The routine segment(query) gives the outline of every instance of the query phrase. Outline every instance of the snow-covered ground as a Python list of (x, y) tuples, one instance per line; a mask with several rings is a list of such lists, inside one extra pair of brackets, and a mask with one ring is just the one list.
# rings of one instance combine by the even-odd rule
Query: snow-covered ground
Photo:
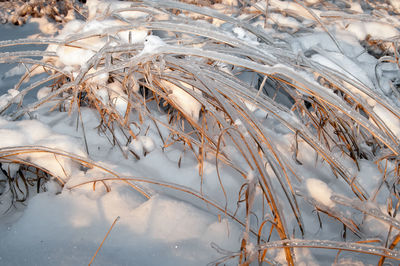
[(23, 27), (7, 24), (0, 26), (0, 164), (0, 265), (73, 265), (86, 264), (94, 260), (93, 265), (202, 265), (219, 262), (230, 264), (247, 263), (314, 265), (375, 265), (385, 255), (385, 262), (396, 263), (400, 258), (397, 242), (400, 238), (400, 221), (396, 215), (400, 202), (398, 191), (400, 142), (400, 71), (399, 66), (400, 6), (396, 0), (378, 1), (373, 5), (367, 1), (304, 1), (253, 1), (247, 6), (227, 0), (205, 7), (166, 1), (146, 1), (142, 2), (89, 0), (80, 9), (84, 14), (69, 13), (62, 24), (43, 18), (31, 18)]

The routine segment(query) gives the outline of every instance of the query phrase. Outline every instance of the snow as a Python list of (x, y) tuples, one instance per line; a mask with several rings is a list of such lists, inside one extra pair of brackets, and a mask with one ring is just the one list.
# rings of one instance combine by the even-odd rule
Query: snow
[(382, 106), (380, 105), (376, 105), (373, 109), (374, 112), (385, 124), (395, 135), (398, 138), (400, 138), (400, 122), (398, 118), (391, 112)]
[(6, 72), (5, 72), (3, 77), (6, 78), (7, 78), (24, 74), (26, 70), (26, 68), (21, 64), (20, 64), (16, 66)]
[(151, 137), (143, 136), (137, 136), (128, 146), (129, 148), (139, 156), (145, 155), (143, 154), (152, 152), (155, 148), (155, 144)]
[(148, 35), (144, 40), (144, 47), (140, 54), (138, 55), (150, 54), (154, 52), (154, 50), (158, 48), (159, 47), (166, 45), (166, 44), (160, 37), (153, 35)]
[(108, 84), (109, 91), (110, 89), (110, 96), (111, 102), (112, 104), (121, 116), (124, 117), (127, 110), (128, 102), (126, 98), (125, 99), (126, 95), (123, 91), (122, 85), (118, 82), (114, 82), (110, 84)]
[[(87, 3), (88, 8), (89, 12), (89, 20), (95, 19), (96, 17), (101, 16), (105, 14), (105, 12), (114, 12), (119, 10), (122, 9), (130, 8), (131, 7), (131, 3), (127, 2), (123, 2), (114, 0), (109, 1), (93, 0), (88, 0)], [(130, 10), (128, 11), (119, 11), (118, 13), (123, 17), (126, 19), (131, 20), (147, 16), (147, 13), (138, 11)]]
[(400, 13), (400, 2), (396, 0), (389, 0), (390, 3), (395, 10), (396, 12)]
[(154, 142), (151, 137), (145, 136), (139, 136), (138, 138), (139, 140), (142, 144), (143, 148), (146, 153), (148, 153), (154, 150), (155, 149), (155, 145)]
[(0, 96), (0, 110), (4, 108), (6, 106), (11, 103), (18, 103), (21, 99), (20, 92), (17, 90), (13, 89), (9, 89), (7, 92), (7, 94), (4, 94)]
[(96, 94), (96, 98), (100, 100), (104, 105), (107, 105), (109, 101), (109, 95), (108, 91), (106, 87), (102, 87), (98, 89), (97, 89), (95, 93)]
[(56, 33), (57, 31), (57, 27), (46, 18), (42, 17), (40, 18), (31, 18), (30, 21), (32, 23), (37, 23), (39, 26), (39, 30), (43, 33), (47, 35), (52, 35)]
[[(277, 0), (271, 0), (267, 2), (271, 7), (280, 8), (278, 9), (283, 10), (287, 12), (291, 12), (295, 13), (300, 16), (302, 16), (305, 18), (314, 20), (314, 18), (307, 10), (297, 3), (293, 2)], [(310, 9), (318, 15), (320, 13), (319, 10), (314, 9)]]
[[(116, 217), (120, 218), (95, 261), (96, 265), (120, 265), (129, 264), (135, 256), (135, 262), (143, 265), (160, 258), (165, 258), (163, 265), (173, 265), (180, 263), (199, 265), (206, 263), (204, 259), (211, 250), (204, 242), (194, 243), (190, 240), (210, 235), (210, 229), (214, 233), (226, 237), (226, 227), (222, 226), (216, 227), (212, 222), (209, 216), (199, 216), (199, 211), (187, 204), (175, 200), (159, 197), (155, 197), (146, 202), (134, 196), (125, 189), (117, 189), (109, 193), (100, 195), (96, 199), (92, 199), (82, 194), (71, 192), (63, 192), (54, 199), (54, 195), (47, 192), (36, 196), (30, 203), (30, 207), (12, 229), (5, 232), (0, 242), (2, 247), (0, 254), (2, 261), (9, 261), (19, 265), (30, 264), (52, 265), (56, 264), (67, 265), (79, 261), (89, 262), (109, 227)], [(22, 253), (16, 256), (15, 250), (22, 249), (30, 249), (29, 257)], [(61, 261), (59, 257), (64, 257), (65, 252), (71, 254)], [(41, 256), (45, 251), (46, 257)], [(70, 242), (71, 237), (76, 240)], [(71, 234), (63, 234), (67, 231)]]
[(256, 36), (247, 32), (242, 28), (238, 27), (234, 27), (236, 28), (233, 28), (233, 32), (236, 34), (237, 38), (238, 38), (244, 41), (251, 43), (255, 45), (258, 45), (257, 38)]
[(21, 99), (20, 92), (17, 90), (13, 89), (9, 89), (8, 91), (8, 95), (13, 99), (13, 103), (17, 103), (21, 101), (22, 97)]
[(70, 36), (71, 35), (74, 33), (79, 32), (82, 28), (84, 24), (85, 23), (81, 20), (72, 20), (64, 25), (62, 29), (60, 31), (57, 37), (61, 39), (61, 38)]
[(375, 88), (372, 82), (367, 75), (363, 68), (359, 66), (359, 62), (355, 62), (349, 58), (342, 54), (333, 52), (328, 52), (326, 57), (324, 61), (320, 55), (315, 55), (311, 58), (316, 61), (323, 64), (325, 63), (321, 63), (327, 60), (332, 62), (331, 64), (327, 63), (326, 64), (331, 67), (340, 72), (341, 72), (349, 77), (359, 81), (369, 88)]
[[(0, 148), (3, 148), (15, 146), (25, 146), (46, 147), (72, 153), (82, 157), (86, 156), (85, 152), (81, 149), (81, 145), (71, 137), (64, 135), (55, 134), (48, 126), (36, 120), (30, 120), (15, 122), (7, 122), (2, 119), (3, 124), (0, 130)], [(65, 179), (69, 178), (74, 168), (73, 162), (69, 158), (60, 156), (60, 159), (50, 153), (32, 152), (31, 153), (18, 155), (18, 158), (35, 164), (45, 169), (59, 177), (63, 177)]]
[[(89, 11), (89, 21), (96, 21), (96, 19), (101, 17), (107, 12), (115, 12), (121, 9), (125, 9), (130, 7), (132, 5), (128, 2), (114, 1), (107, 1), (107, 2), (96, 0), (88, 0), (87, 4)], [(117, 34), (123, 41), (127, 42), (131, 41), (131, 43), (143, 43), (144, 39), (148, 34), (148, 30), (131, 30), (129, 31), (122, 31)], [(124, 11), (118, 12), (118, 15), (127, 20), (133, 20), (145, 17), (149, 14), (144, 12), (129, 10), (131, 11)], [(99, 23), (100, 28), (105, 28), (113, 26), (123, 25), (127, 25), (127, 23), (122, 23), (121, 21), (113, 20), (105, 20)], [(96, 25), (92, 24), (87, 27), (91, 29), (96, 29)], [(129, 39), (129, 35), (131, 35), (131, 39)]]
[[(182, 112), (188, 116), (193, 120), (198, 121), (200, 113), (201, 107), (202, 106), (200, 102), (195, 99), (192, 95), (185, 91), (180, 87), (163, 79), (162, 84), (169, 92), (169, 96), (178, 107), (181, 108)], [(191, 90), (194, 95), (200, 96), (199, 91), (194, 88), (188, 84), (183, 82), (179, 82), (181, 86), (188, 90)]]
[[(316, 33), (302, 35), (296, 38), (292, 42), (292, 46), (295, 52), (300, 51), (306, 51), (314, 47), (318, 47), (331, 52), (340, 52), (338, 48), (334, 42), (327, 33), (323, 32), (314, 32)], [(353, 57), (359, 56), (364, 50), (360, 44), (358, 39), (353, 35), (346, 32), (340, 31), (336, 36), (340, 44), (346, 52), (346, 56)]]
[[(88, 34), (88, 37), (84, 37), (81, 39), (65, 45), (59, 45), (58, 47), (54, 47), (54, 45), (49, 46), (48, 50), (51, 51), (55, 50), (57, 53), (59, 61), (66, 66), (78, 66), (83, 67), (91, 57), (105, 45), (107, 41), (107, 37), (101, 37), (98, 35), (102, 35), (111, 28), (116, 28), (129, 25), (128, 23), (114, 19), (108, 19), (98, 20), (94, 18), (85, 22), (78, 20), (69, 21), (56, 37), (59, 39), (65, 39), (78, 33), (83, 34)], [(128, 43), (135, 44), (144, 42), (148, 32), (147, 30), (134, 29), (130, 30), (109, 32), (115, 35), (115, 37), (124, 43)], [(114, 41), (112, 45), (118, 45)]]
[(99, 85), (106, 85), (106, 84), (108, 80), (109, 76), (108, 72), (100, 73), (102, 74), (97, 74), (97, 72), (99, 72), (103, 70), (103, 68), (99, 68), (95, 69), (91, 68), (87, 73), (87, 75), (94, 74), (95, 74), (95, 76), (87, 80), (88, 83), (93, 83)]
[(57, 50), (56, 52), (61, 63), (67, 66), (71, 65), (72, 66), (78, 65), (82, 67), (83, 66), (87, 63), (87, 61), (96, 53), (93, 51), (84, 49), (65, 46), (60, 46)]
[(310, 178), (306, 180), (306, 185), (308, 192), (312, 198), (329, 208), (333, 208), (336, 204), (329, 198), (331, 197), (333, 192), (328, 186), (326, 183), (320, 180), (314, 178)]
[(143, 151), (144, 151), (143, 145), (141, 141), (137, 139), (134, 139), (128, 146), (129, 149), (133, 151), (133, 152), (139, 156), (143, 155)]
[(354, 34), (359, 40), (365, 40), (365, 39), (368, 35), (372, 36), (377, 39), (389, 39), (399, 35), (399, 31), (392, 25), (386, 23), (372, 22), (355, 22), (349, 24), (346, 29), (350, 32)]
[[(326, 56), (323, 56), (319, 54), (312, 55), (312, 60), (320, 64), (335, 70), (343, 74), (353, 80), (360, 82), (365, 86), (371, 89), (374, 88), (374, 84), (370, 79), (366, 71), (361, 67), (360, 67), (358, 62), (355, 62), (350, 59), (342, 54), (334, 52), (328, 52)], [(370, 97), (361, 91), (354, 88), (351, 84), (345, 83), (343, 85), (350, 90), (350, 91), (364, 99), (371, 106), (375, 106), (375, 100)]]
[(282, 15), (277, 13), (272, 13), (274, 14), (271, 14), (269, 19), (270, 19), (282, 26), (289, 27), (294, 29), (298, 29), (300, 25), (300, 23), (295, 19), (291, 17), (286, 17)]

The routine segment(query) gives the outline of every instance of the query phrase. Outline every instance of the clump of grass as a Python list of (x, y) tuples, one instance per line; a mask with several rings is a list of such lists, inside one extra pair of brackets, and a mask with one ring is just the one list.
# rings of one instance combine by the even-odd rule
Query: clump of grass
[[(0, 47), (30, 44), (49, 44), (63, 46), (77, 46), (77, 41), (95, 37), (110, 37), (117, 32), (137, 28), (156, 31), (167, 43), (146, 54), (140, 53), (144, 46), (134, 44), (107, 45), (100, 49), (75, 76), (62, 69), (57, 63), (57, 55), (51, 52), (33, 51), (1, 54), (1, 62), (17, 62), (33, 65), (16, 87), (23, 96), (51, 81), (53, 91), (41, 100), (15, 110), (3, 108), (2, 113), (14, 120), (46, 103), (53, 103), (52, 109), (78, 113), (83, 105), (97, 110), (100, 121), (98, 129), (128, 157), (123, 146), (138, 137), (131, 125), (144, 132), (150, 120), (157, 129), (166, 150), (173, 144), (180, 144), (182, 150), (190, 150), (199, 163), (199, 177), (203, 185), (203, 168), (206, 158), (214, 158), (218, 172), (220, 163), (232, 167), (243, 181), (243, 186), (238, 188), (237, 199), (227, 198), (223, 180), (219, 175), (220, 187), (226, 202), (216, 202), (203, 193), (201, 185), (199, 191), (149, 178), (123, 177), (114, 172), (110, 178), (89, 180), (86, 184), (119, 180), (129, 184), (149, 197), (151, 193), (145, 193), (134, 184), (142, 182), (169, 188), (193, 195), (243, 225), (243, 235), (237, 252), (230, 253), (216, 263), (221, 263), (228, 259), (237, 258), (239, 264), (247, 265), (256, 260), (260, 263), (273, 261), (271, 249), (284, 249), (287, 265), (296, 264), (295, 248), (320, 248), (344, 251), (377, 256), (381, 265), (386, 258), (400, 260), (396, 247), (400, 229), (395, 218), (399, 207), (397, 188), (399, 180), (399, 139), (374, 111), (362, 94), (400, 119), (399, 107), (386, 96), (365, 85), (352, 74), (346, 75), (311, 60), (307, 55), (293, 53), (285, 33), (300, 34), (310, 28), (291, 28), (272, 25), (279, 29), (273, 37), (251, 23), (256, 18), (268, 19), (270, 13), (283, 14), (298, 20), (311, 19), (309, 27), (320, 28), (325, 31), (336, 45), (339, 52), (344, 53), (342, 46), (329, 30), (330, 16), (317, 16), (310, 5), (292, 3), (296, 9), (280, 10), (258, 3), (250, 3), (228, 9), (242, 14), (246, 19), (240, 19), (209, 8), (178, 2), (139, 1), (132, 2), (131, 9), (151, 13), (150, 19), (127, 20), (118, 15), (121, 10), (105, 12), (102, 16), (121, 20), (125, 25), (112, 28), (101, 36), (88, 33), (75, 35), (63, 40), (50, 38), (38, 40), (20, 40), (0, 42)], [(304, 164), (298, 156), (303, 145), (314, 151), (321, 164), (326, 165), (354, 196), (350, 201), (343, 200), (343, 195), (334, 195), (335, 208), (328, 208), (299, 189), (307, 178), (298, 173)], [(343, 241), (330, 241), (319, 239), (311, 239), (302, 218), (305, 206), (315, 208), (317, 215), (327, 215), (344, 226)], [(382, 179), (372, 196), (346, 165), (354, 165), (359, 171), (361, 160), (376, 161), (382, 171)], [(374, 236), (366, 235), (361, 228), (363, 222), (352, 217), (359, 213), (389, 224), (386, 240), (367, 241)], [(267, 120), (280, 125), (292, 133), (294, 145), (293, 151), (281, 150), (276, 143), (277, 135), (266, 127)], [(392, 56), (391, 61), (398, 64), (398, 47), (395, 40), (369, 40), (364, 41), (370, 46), (381, 50), (374, 56)], [(198, 23), (198, 17), (210, 21), (221, 21), (229, 28), (238, 27), (258, 40), (257, 44), (237, 38), (211, 23)], [(335, 14), (343, 19), (366, 20), (363, 16), (352, 15), (350, 11), (330, 1), (323, 1), (314, 6), (326, 11), (345, 10)], [(197, 114), (190, 114), (173, 96), (175, 90), (182, 91), (201, 106)], [(368, 206), (385, 189), (389, 205), (385, 214)], [(37, 69), (44, 69), (49, 75), (21, 90), (20, 85)], [(126, 112), (121, 112), (111, 98), (112, 93), (126, 102)], [(254, 86), (239, 79), (244, 72), (253, 73)], [(228, 208), (236, 203), (246, 210), (241, 217)], [(103, 73), (109, 74), (106, 84), (98, 84), (92, 80)], [(253, 106), (266, 113), (267, 117), (259, 118), (248, 107)], [(116, 82), (121, 84), (122, 92), (113, 91), (110, 84)], [(99, 96), (99, 89), (105, 89), (109, 98), (107, 102)], [(323, 50), (316, 47), (308, 52), (322, 54)], [(131, 154), (139, 161), (141, 155), (130, 149)], [(160, 119), (159, 112), (165, 112), (167, 120)], [(167, 128), (168, 135), (162, 134), (160, 128)], [(184, 13), (187, 17), (177, 16), (177, 11)], [(35, 59), (35, 56), (45, 56), (45, 60)], [(384, 45), (379, 43), (390, 43), (392, 48)], [(233, 147), (235, 153), (225, 151)], [(369, 20), (377, 19), (372, 15)]]
[(49, 180), (48, 174), (38, 168), (26, 166), (25, 165), (18, 167), (19, 169), (14, 173), (10, 172), (10, 167), (7, 168), (0, 164), (2, 175), (2, 179), (0, 179), (0, 196), (2, 199), (2, 205), (8, 202), (11, 203), (9, 207), (11, 208), (14, 203), (22, 203), (26, 201), (29, 196), (29, 191), (33, 188), (39, 193), (46, 190), (43, 184)]

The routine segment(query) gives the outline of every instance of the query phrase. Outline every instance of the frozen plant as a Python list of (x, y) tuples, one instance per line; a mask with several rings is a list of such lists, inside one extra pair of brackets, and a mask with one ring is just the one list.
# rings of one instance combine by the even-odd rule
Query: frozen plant
[[(206, 1), (196, 4), (183, 1), (113, 1), (87, 0), (87, 19), (72, 20), (54, 37), (0, 41), (1, 48), (40, 44), (48, 45), (46, 50), (5, 52), (0, 55), (1, 63), (22, 63), (28, 71), (0, 99), (3, 133), (15, 136), (0, 149), (4, 180), (16, 182), (20, 178), (19, 169), (32, 173), (31, 169), (38, 169), (37, 179), (43, 176), (57, 182), (62, 190), (94, 197), (125, 185), (144, 196), (146, 203), (124, 208), (145, 219), (154, 215), (154, 221), (148, 221), (148, 231), (138, 226), (133, 230), (143, 229), (149, 238), (174, 242), (178, 254), (181, 243), (221, 232), (218, 224), (204, 230), (205, 216), (237, 226), (241, 230), (233, 244), (225, 238), (212, 246), (219, 257), (213, 263), (220, 264), (229, 260), (241, 265), (268, 264), (334, 263), (348, 260), (347, 252), (356, 253), (358, 262), (369, 263), (371, 258), (378, 264), (400, 260), (397, 246), (400, 236), (397, 213), (399, 206), (398, 186), (400, 173), (399, 46), (400, 17), (397, 5), (389, 1), (217, 1)], [(29, 123), (29, 118), (45, 121), (52, 129), (39, 128), (26, 143), (22, 141), (24, 133), (15, 129), (14, 123)], [(163, 213), (172, 226), (180, 220), (197, 221), (197, 228), (181, 226), (171, 235), (159, 213)], [(195, 214), (182, 203), (179, 210), (162, 197), (179, 198), (207, 211)], [(61, 128), (68, 137), (48, 133)], [(149, 210), (156, 205), (160, 208), (149, 215)], [(84, 227), (79, 220), (73, 220), (74, 225)], [(320, 249), (331, 250), (321, 256)], [(14, 199), (21, 199), (18, 190)], [(94, 204), (91, 197), (87, 205)]]

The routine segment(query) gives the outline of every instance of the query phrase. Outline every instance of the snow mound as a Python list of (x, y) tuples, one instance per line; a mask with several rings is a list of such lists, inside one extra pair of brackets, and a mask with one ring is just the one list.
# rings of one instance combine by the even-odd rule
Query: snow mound
[(33, 147), (45, 147), (71, 153), (82, 157), (86, 157), (86, 153), (83, 151), (82, 146), (77, 140), (69, 136), (54, 133), (48, 126), (36, 120), (26, 120), (15, 122), (6, 121), (5, 119), (0, 118), (1, 125), (0, 132), (0, 149), (4, 148), (22, 146), (33, 146), (32, 150), (27, 153), (22, 153), (16, 157), (18, 158), (32, 163), (42, 168), (59, 177), (66, 179), (70, 177), (75, 167), (72, 160), (63, 156), (60, 156), (45, 152), (35, 152)]
[(334, 208), (335, 204), (330, 198), (331, 197), (333, 192), (331, 188), (329, 188), (327, 184), (320, 180), (314, 178), (310, 178), (306, 180), (306, 187), (311, 197), (315, 200), (330, 208)]
[[(202, 106), (200, 102), (196, 100), (193, 96), (176, 85), (170, 82), (163, 80), (162, 85), (170, 92), (169, 96), (176, 105), (180, 108), (182, 112), (193, 120), (198, 121), (200, 113), (201, 107)], [(181, 86), (189, 90), (192, 90), (194, 94), (200, 96), (200, 91), (194, 88), (188, 84), (180, 81)]]
[[(94, 56), (97, 52), (107, 44), (111, 46), (115, 46), (124, 43), (128, 43), (132, 44), (143, 43), (148, 34), (148, 30), (135, 28), (129, 26), (130, 24), (125, 20), (130, 20), (140, 19), (145, 17), (149, 14), (143, 12), (126, 10), (130, 8), (130, 3), (126, 2), (112, 1), (89, 0), (87, 4), (89, 12), (89, 16), (87, 21), (75, 20), (66, 23), (56, 38), (63, 40), (71, 39), (71, 41), (61, 45), (49, 45), (47, 51), (56, 51), (58, 58), (58, 64), (65, 67), (81, 67), (85, 66), (90, 58)], [(106, 18), (112, 13), (118, 14), (122, 19), (110, 18)]]

